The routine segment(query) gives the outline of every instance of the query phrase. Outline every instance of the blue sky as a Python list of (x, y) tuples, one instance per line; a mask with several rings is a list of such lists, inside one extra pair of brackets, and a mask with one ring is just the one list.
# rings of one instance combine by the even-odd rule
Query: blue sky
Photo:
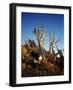
[[(21, 22), (21, 31), (22, 29), (21, 33), (22, 31), (21, 36), (21, 40), (22, 44), (25, 43), (25, 39), (27, 41), (30, 39), (34, 40), (37, 44), (37, 39), (33, 32), (34, 28), (35, 27), (39, 25), (43, 25), (44, 26), (46, 35), (48, 40), (49, 40), (49, 32), (54, 32), (56, 36), (57, 41), (59, 38), (60, 40), (57, 44), (58, 48), (63, 49), (64, 49), (64, 15), (62, 14), (51, 14), (37, 13), (28, 13), (24, 12), (26, 13), (22, 12), (22, 14), (21, 19), (22, 17)], [(48, 49), (49, 47), (49, 42), (45, 40), (45, 48)]]

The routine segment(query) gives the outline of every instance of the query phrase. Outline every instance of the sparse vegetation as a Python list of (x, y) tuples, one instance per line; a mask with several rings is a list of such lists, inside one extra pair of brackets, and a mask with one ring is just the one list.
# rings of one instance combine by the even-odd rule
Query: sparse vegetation
[[(56, 44), (58, 42), (54, 39), (56, 38), (50, 35), (51, 39), (50, 37), (50, 46), (48, 51), (45, 50), (44, 45), (43, 39), (44, 37), (44, 28), (42, 27), (41, 29), (39, 26), (37, 31), (35, 27), (34, 31), (34, 35), (36, 36), (38, 43), (38, 44), (37, 46), (34, 40), (28, 40), (26, 44), (25, 42), (25, 44), (21, 46), (21, 54), (22, 66), (21, 64), (22, 70), (22, 77), (27, 77), (42, 76), (47, 76), (60, 75), (64, 75), (64, 57), (61, 49), (60, 51)], [(56, 53), (54, 48), (58, 49), (57, 50), (57, 53)], [(59, 57), (56, 56), (59, 55)]]

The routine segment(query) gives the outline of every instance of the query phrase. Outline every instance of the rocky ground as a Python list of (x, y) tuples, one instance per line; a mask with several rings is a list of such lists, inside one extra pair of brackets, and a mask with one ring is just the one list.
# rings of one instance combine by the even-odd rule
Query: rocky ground
[(36, 47), (32, 48), (34, 49), (28, 49), (30, 48), (26, 45), (21, 47), (23, 48), (21, 49), (22, 51), (22, 65), (21, 63), (22, 70), (22, 74), (21, 72), (22, 77), (28, 77), (43, 76), (47, 76), (60, 75), (64, 75), (64, 57), (62, 56), (58, 58), (57, 56), (56, 59), (55, 58), (56, 55), (50, 54), (49, 52), (45, 51), (44, 56), (45, 54), (46, 60), (39, 60), (37, 56), (38, 56), (38, 54), (34, 55), (31, 53), (34, 52), (32, 53), (39, 52), (39, 49)]

